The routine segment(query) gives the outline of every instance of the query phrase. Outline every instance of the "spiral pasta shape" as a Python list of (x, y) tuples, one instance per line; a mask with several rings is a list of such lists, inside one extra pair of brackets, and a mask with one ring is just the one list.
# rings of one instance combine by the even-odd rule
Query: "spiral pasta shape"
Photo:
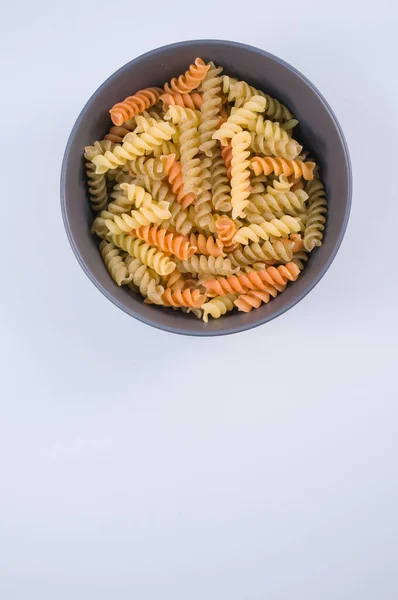
[(221, 243), (225, 252), (230, 253), (234, 251), (237, 247), (237, 243), (233, 241), (237, 231), (236, 225), (233, 220), (226, 216), (222, 217), (216, 221), (216, 228), (218, 236), (218, 239)]
[(270, 286), (276, 287), (279, 291), (280, 286), (285, 286), (288, 281), (295, 281), (300, 273), (300, 270), (294, 263), (290, 262), (285, 265), (281, 265), (277, 267), (268, 267), (259, 271), (250, 271), (249, 273), (238, 275), (233, 275), (227, 278), (219, 277), (212, 279), (206, 279), (201, 282), (206, 289), (209, 296), (224, 296), (231, 293), (245, 294), (250, 290), (265, 290)]
[(294, 242), (286, 238), (269, 241), (266, 241), (260, 245), (259, 243), (253, 243), (234, 250), (229, 256), (231, 262), (234, 267), (239, 267), (251, 265), (257, 262), (264, 262), (268, 263), (273, 262), (290, 262), (293, 257)]
[(163, 167), (168, 179), (168, 181), (172, 188), (173, 193), (177, 195), (177, 201), (181, 203), (183, 209), (184, 209), (191, 205), (195, 200), (195, 195), (192, 193), (186, 194), (184, 188), (181, 163), (176, 160), (175, 154), (171, 154), (162, 158)]
[(232, 166), (231, 168), (232, 158), (232, 145), (230, 141), (227, 145), (222, 148), (221, 154), (226, 166), (227, 170), (227, 175), (230, 180), (231, 178), (231, 174)]
[(189, 259), (182, 261), (178, 264), (179, 270), (183, 273), (190, 273), (197, 276), (210, 275), (218, 274), (227, 276), (232, 274), (236, 269), (232, 267), (230, 260), (221, 256), (218, 257), (201, 255), (192, 255)]
[(159, 224), (160, 227), (168, 229), (173, 228), (179, 233), (183, 235), (189, 234), (194, 226), (194, 224), (190, 214), (187, 209), (182, 209), (181, 205), (177, 202), (176, 202), (170, 206), (171, 218), (160, 223)]
[(149, 158), (144, 156), (140, 156), (133, 159), (129, 162), (129, 171), (132, 176), (142, 175), (147, 176), (155, 180), (162, 180), (165, 176), (165, 171), (163, 163), (160, 158)]
[[(271, 140), (275, 142), (279, 141), (283, 141), (287, 142), (291, 139), (289, 135), (285, 129), (281, 127), (279, 123), (268, 120), (264, 120), (262, 116), (258, 116), (258, 118), (250, 122), (248, 126), (250, 132), (263, 137), (265, 141)], [(301, 152), (302, 146), (300, 150)]]
[(200, 233), (199, 234), (191, 233), (189, 237), (190, 245), (197, 248), (196, 252), (203, 255), (217, 257), (221, 256), (225, 256), (222, 244), (219, 240), (215, 240), (212, 236), (207, 237)]
[(251, 100), (244, 104), (244, 107), (233, 109), (226, 122), (222, 124), (220, 128), (214, 132), (213, 137), (214, 140), (219, 140), (223, 146), (227, 145), (229, 139), (241, 132), (244, 127), (250, 129), (255, 122), (258, 113), (263, 112), (266, 104), (265, 99), (260, 96), (254, 96)]
[(159, 275), (154, 271), (142, 263), (139, 259), (129, 255), (125, 260), (128, 271), (131, 276), (131, 282), (128, 286), (135, 291), (139, 291), (141, 295), (149, 299), (153, 303), (159, 305), (163, 305), (162, 296), (164, 292), (164, 287), (159, 284)]
[(147, 225), (133, 231), (133, 235), (149, 244), (149, 245), (154, 246), (166, 253), (175, 255), (179, 260), (187, 260), (197, 251), (197, 247), (190, 244), (190, 241), (185, 237), (169, 231), (167, 229), (161, 228), (155, 226), (151, 227)]
[(131, 160), (138, 156), (142, 156), (148, 151), (153, 151), (154, 148), (162, 144), (163, 140), (170, 140), (175, 131), (175, 127), (169, 123), (163, 122), (159, 122), (152, 126), (145, 132), (141, 134), (137, 134), (133, 132), (129, 132), (125, 137), (122, 145), (116, 145), (113, 151), (107, 151), (102, 155), (95, 156), (92, 160), (96, 166), (96, 173), (101, 174), (106, 172), (110, 169), (114, 169), (120, 166), (124, 166), (128, 160)]
[(184, 290), (177, 290), (173, 292), (170, 288), (166, 289), (162, 296), (162, 299), (165, 306), (180, 307), (188, 307), (196, 309), (201, 307), (206, 299), (206, 294), (201, 294), (200, 290), (188, 288)]
[(318, 178), (308, 183), (307, 190), (309, 197), (308, 219), (305, 226), (304, 237), (304, 247), (308, 252), (312, 251), (314, 247), (322, 245), (323, 233), (325, 228), (327, 208), (327, 203), (323, 184)]
[(157, 103), (159, 96), (163, 91), (159, 88), (154, 87), (152, 88), (147, 88), (139, 91), (132, 96), (127, 97), (124, 101), (116, 104), (110, 110), (111, 119), (114, 125), (120, 126), (125, 122), (144, 110), (145, 110)]
[(95, 173), (96, 167), (91, 161), (86, 163), (86, 172), (91, 208), (93, 212), (100, 212), (105, 208), (108, 202), (108, 194), (105, 174), (99, 175)]
[(199, 150), (208, 157), (212, 157), (217, 143), (213, 138), (213, 135), (219, 127), (220, 114), (222, 101), (221, 94), (221, 90), (222, 80), (220, 76), (222, 69), (221, 67), (215, 67), (213, 63), (210, 63), (210, 68), (202, 84), (203, 100), (201, 108), (201, 121), (199, 127)]
[(210, 228), (212, 221), (212, 203), (211, 205), (212, 198), (210, 190), (211, 190), (211, 174), (209, 168), (211, 165), (211, 159), (207, 158), (201, 161), (200, 181), (200, 190), (198, 195), (197, 195), (195, 203), (192, 208), (193, 210), (193, 218), (198, 227), (204, 230)]
[(165, 141), (163, 140), (160, 146), (156, 146), (153, 150), (153, 155), (156, 159), (164, 155), (174, 154), (177, 160), (180, 158), (180, 151), (178, 146), (172, 141)]
[(163, 201), (169, 203), (169, 209), (171, 212), (173, 204), (177, 204), (177, 200), (175, 195), (166, 183), (163, 181), (154, 180), (149, 177), (145, 176), (143, 181), (143, 185), (145, 188), (151, 195), (154, 200), (159, 203)]
[(106, 219), (105, 223), (109, 230), (112, 234), (130, 233), (134, 230), (152, 223), (158, 224), (162, 221), (171, 217), (171, 213), (169, 210), (169, 204), (165, 202), (156, 203), (152, 202), (149, 206), (143, 206), (138, 210), (134, 210), (129, 214), (125, 213), (121, 215), (114, 215), (112, 219)]
[(273, 172), (277, 175), (283, 174), (283, 175), (288, 176), (293, 174), (297, 177), (302, 177), (307, 180), (313, 180), (313, 171), (315, 166), (315, 162), (305, 162), (298, 160), (288, 160), (280, 158), (274, 158), (270, 157), (264, 158), (257, 156), (250, 160), (250, 165), (256, 175), (263, 173), (267, 175)]
[(205, 77), (210, 67), (206, 65), (201, 58), (196, 58), (194, 64), (191, 64), (189, 68), (185, 73), (185, 75), (181, 75), (177, 78), (173, 78), (170, 83), (166, 83), (164, 86), (164, 90), (166, 94), (170, 94), (174, 92), (181, 94), (187, 94), (198, 87)]
[(250, 163), (247, 159), (251, 153), (247, 150), (250, 145), (250, 133), (243, 131), (233, 136), (232, 141), (231, 181), (231, 193), (232, 215), (233, 219), (244, 216), (244, 210), (249, 203), (248, 198), (250, 194), (250, 174), (248, 168)]
[[(278, 290), (274, 286), (269, 286), (265, 291), (254, 290), (250, 291), (246, 294), (240, 294), (233, 304), (242, 312), (250, 312), (254, 308), (259, 308), (262, 303), (268, 303), (270, 299), (278, 294)], [(283, 289), (280, 291), (284, 291)]]
[(212, 299), (202, 305), (203, 314), (203, 318), (204, 322), (208, 323), (208, 317), (211, 316), (216, 319), (219, 318), (227, 312), (232, 311), (234, 307), (234, 303), (236, 296), (230, 293), (229, 295), (212, 298)]
[(203, 98), (201, 93), (194, 92), (190, 94), (182, 94), (175, 92), (165, 94), (161, 94), (160, 99), (163, 103), (163, 108), (166, 112), (170, 105), (176, 105), (187, 108), (194, 109), (200, 109), (203, 103)]
[(238, 81), (234, 78), (223, 76), (223, 89), (224, 93), (228, 93), (228, 102), (234, 102), (236, 107), (240, 107), (248, 101), (254, 96), (259, 95), (266, 99), (265, 114), (271, 118), (281, 122), (287, 121), (291, 120), (293, 116), (286, 106), (285, 106), (276, 99), (249, 85), (243, 81)]
[(107, 269), (115, 283), (120, 286), (128, 283), (132, 280), (132, 276), (129, 272), (125, 262), (120, 254), (120, 250), (112, 243), (102, 239), (99, 248), (102, 258)]
[(279, 218), (284, 214), (288, 214), (292, 216), (296, 216), (301, 213), (306, 211), (306, 203), (308, 199), (308, 194), (302, 190), (297, 190), (295, 193), (290, 191), (291, 185), (284, 176), (280, 176), (280, 180), (274, 180), (273, 186), (267, 186), (267, 193), (249, 197), (251, 201), (260, 212), (267, 212), (271, 213)]
[(154, 248), (141, 240), (130, 235), (123, 234), (115, 234), (110, 232), (107, 237), (118, 247), (126, 251), (129, 255), (139, 259), (144, 264), (153, 270), (161, 276), (170, 274), (176, 267), (176, 263), (170, 260), (170, 258), (161, 251)]
[(297, 141), (292, 139), (276, 141), (269, 139), (270, 140), (265, 140), (264, 136), (251, 133), (251, 149), (256, 153), (261, 153), (267, 156), (273, 156), (291, 160), (296, 159), (300, 154), (302, 147)]
[(231, 197), (231, 189), (230, 182), (228, 177), (226, 164), (222, 156), (220, 148), (217, 145), (213, 150), (213, 158), (210, 166), (211, 182), (211, 188), (212, 204), (216, 212), (228, 212), (232, 210)]
[(273, 219), (270, 221), (264, 221), (258, 224), (254, 223), (248, 226), (242, 227), (238, 230), (234, 238), (234, 242), (246, 245), (251, 241), (257, 243), (262, 239), (268, 241), (270, 234), (271, 236), (280, 237), (294, 233), (298, 233), (301, 229), (300, 223), (293, 217), (285, 215), (279, 219)]
[(178, 106), (170, 106), (168, 113), (166, 114), (165, 119), (172, 119), (173, 123), (178, 123), (180, 130), (180, 147), (182, 174), (185, 192), (198, 194), (200, 186), (201, 164), (200, 158), (197, 156), (199, 151), (199, 142), (198, 129), (200, 122), (200, 112)]

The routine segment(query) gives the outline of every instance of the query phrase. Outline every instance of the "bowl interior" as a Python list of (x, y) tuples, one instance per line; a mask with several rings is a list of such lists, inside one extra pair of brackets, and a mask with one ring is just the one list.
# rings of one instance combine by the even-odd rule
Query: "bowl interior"
[[(321, 278), (331, 263), (342, 240), (348, 218), (351, 198), (351, 173), (347, 148), (339, 124), (327, 103), (307, 79), (285, 62), (261, 50), (238, 43), (212, 40), (202, 40), (175, 44), (154, 50), (132, 61), (117, 71), (95, 92), (82, 111), (73, 129), (66, 149), (61, 178), (61, 200), (66, 229), (75, 254), (88, 276), (107, 297), (126, 312), (147, 323), (172, 332), (199, 335), (213, 335), (237, 332), (259, 325), (281, 314), (305, 296)], [(322, 247), (313, 251), (306, 267), (297, 281), (287, 287), (286, 291), (266, 305), (247, 314), (234, 312), (205, 324), (192, 315), (160, 307), (145, 305), (139, 296), (135, 297), (125, 287), (119, 287), (111, 280), (98, 251), (98, 240), (88, 232), (94, 217), (88, 203), (84, 166), (82, 155), (85, 146), (103, 138), (110, 126), (109, 107), (142, 88), (150, 86), (162, 86), (164, 82), (184, 72), (197, 56), (223, 66), (225, 73), (246, 81), (286, 104), (300, 122), (294, 134), (321, 166), (321, 177), (325, 185), (329, 206), (327, 227)]]

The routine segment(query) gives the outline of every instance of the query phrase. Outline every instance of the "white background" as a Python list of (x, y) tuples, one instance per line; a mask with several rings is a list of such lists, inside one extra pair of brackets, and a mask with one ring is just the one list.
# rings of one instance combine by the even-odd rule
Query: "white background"
[[(2, 2), (1, 71), (2, 262), (0, 331), (1, 374), (0, 471), (0, 596), (2, 600), (264, 600), (394, 600), (398, 597), (397, 374), (397, 185), (398, 167), (397, 10), (395, 1), (313, 1), (245, 4), (205, 0), (200, 4), (109, 0), (27, 1)], [(346, 135), (353, 163), (354, 189), (352, 213), (344, 242), (329, 272), (309, 296), (283, 316), (262, 327), (233, 337), (199, 339), (175, 336), (149, 328), (116, 309), (87, 279), (68, 246), (59, 207), (59, 174), (65, 144), (78, 113), (92, 92), (115, 70), (134, 57), (157, 46), (180, 40), (211, 37), (242, 41), (272, 51), (299, 69), (319, 88), (334, 109)]]

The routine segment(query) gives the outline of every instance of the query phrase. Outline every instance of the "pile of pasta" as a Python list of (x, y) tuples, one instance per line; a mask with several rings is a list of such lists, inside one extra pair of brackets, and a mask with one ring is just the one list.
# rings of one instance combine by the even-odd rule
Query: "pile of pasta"
[(96, 213), (91, 231), (101, 239), (99, 250), (107, 269), (118, 286), (124, 285), (145, 298), (145, 302), (190, 312), (207, 322), (209, 317), (218, 318), (234, 308), (247, 313), (285, 291), (287, 284), (297, 279), (311, 251), (321, 245), (326, 221), (327, 206), (324, 189), (316, 163), (291, 135), (298, 122), (285, 105), (261, 91), (223, 73), (223, 68), (197, 58), (185, 73), (165, 84), (163, 89), (156, 87), (141, 90), (111, 108), (110, 114), (113, 125), (103, 139), (85, 148), (88, 187), (92, 210)]

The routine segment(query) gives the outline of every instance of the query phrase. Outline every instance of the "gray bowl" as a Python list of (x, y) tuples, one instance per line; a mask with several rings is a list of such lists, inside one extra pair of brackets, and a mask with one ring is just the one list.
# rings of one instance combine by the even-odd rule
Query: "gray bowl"
[[(61, 176), (61, 206), (66, 231), (73, 250), (80, 264), (90, 279), (105, 296), (125, 312), (145, 323), (173, 333), (203, 336), (235, 333), (266, 323), (289, 309), (306, 296), (322, 278), (335, 257), (345, 232), (351, 205), (352, 176), (348, 150), (340, 125), (327, 102), (313, 85), (300, 73), (286, 62), (260, 49), (235, 42), (214, 40), (200, 40), (177, 43), (153, 50), (129, 62), (105, 81), (93, 95), (82, 110), (69, 137), (63, 161)], [(98, 241), (89, 232), (93, 217), (88, 203), (82, 154), (85, 146), (103, 137), (111, 125), (108, 111), (112, 105), (138, 90), (150, 86), (160, 86), (166, 81), (184, 72), (198, 55), (205, 61), (212, 60), (223, 67), (227, 74), (243, 79), (286, 104), (300, 122), (294, 134), (319, 162), (329, 204), (328, 222), (323, 245), (311, 253), (309, 262), (297, 281), (287, 287), (286, 291), (266, 305), (247, 314), (234, 311), (206, 324), (191, 315), (169, 309), (144, 304), (141, 296), (134, 297), (125, 287), (118, 287), (111, 279), (98, 252)]]

